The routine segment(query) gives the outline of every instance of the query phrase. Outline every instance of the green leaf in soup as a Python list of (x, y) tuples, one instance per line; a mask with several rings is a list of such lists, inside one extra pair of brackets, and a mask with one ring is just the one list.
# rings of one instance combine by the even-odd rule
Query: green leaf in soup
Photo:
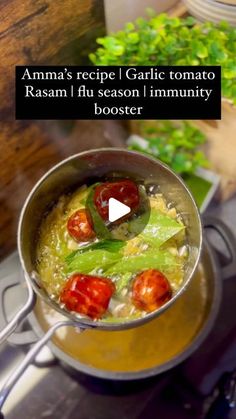
[(92, 251), (81, 253), (76, 255), (73, 259), (68, 265), (66, 269), (68, 273), (76, 272), (85, 273), (83, 274), (89, 273), (98, 268), (103, 269), (108, 269), (112, 265), (119, 261), (122, 257), (120, 253), (113, 253), (106, 250), (101, 250), (97, 249)]
[(152, 268), (153, 269), (157, 269), (165, 273), (177, 268), (182, 265), (180, 257), (172, 255), (169, 251), (163, 251), (155, 249), (156, 250), (149, 250), (140, 255), (123, 257), (122, 259), (112, 266), (111, 266), (106, 270), (106, 274), (120, 274), (128, 272), (133, 273), (141, 271)]
[(65, 258), (65, 263), (70, 264), (77, 255), (91, 250), (102, 249), (106, 250), (110, 252), (118, 252), (125, 246), (125, 242), (120, 240), (114, 240), (104, 240), (94, 243), (84, 246), (76, 250), (71, 253)]
[[(185, 227), (174, 219), (156, 209), (152, 209), (150, 213), (150, 217), (148, 223), (142, 232), (139, 237), (143, 239), (145, 242), (153, 247), (158, 248), (167, 241), (178, 233), (185, 228)], [(137, 228), (137, 224), (139, 221), (138, 219), (130, 222), (130, 228), (134, 233)]]
[[(93, 197), (94, 199), (94, 188), (93, 188), (89, 194), (87, 201), (87, 205), (92, 217), (93, 222), (95, 231), (97, 235), (104, 238), (105, 239), (110, 239), (111, 237), (111, 235), (109, 231), (104, 222), (97, 211), (95, 207)], [(94, 185), (94, 187), (97, 186), (98, 184), (98, 183)]]
[(67, 265), (68, 264), (69, 265), (73, 260), (80, 252), (80, 249), (79, 249), (77, 250), (76, 250), (72, 252), (65, 257), (65, 261)]

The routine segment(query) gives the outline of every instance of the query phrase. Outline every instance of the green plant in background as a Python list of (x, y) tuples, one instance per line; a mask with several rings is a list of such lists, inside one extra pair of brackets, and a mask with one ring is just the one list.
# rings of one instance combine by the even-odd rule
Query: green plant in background
[(142, 65), (146, 66), (163, 65), (218, 65), (222, 66), (222, 93), (224, 97), (232, 100), (236, 105), (236, 28), (232, 27), (227, 23), (223, 22), (216, 24), (210, 22), (202, 23), (197, 23), (195, 19), (191, 17), (181, 19), (168, 17), (167, 14), (153, 15), (153, 12), (149, 11), (151, 15), (150, 21), (140, 17), (133, 23), (127, 23), (124, 29), (114, 34), (97, 39), (97, 42), (100, 46), (95, 53), (91, 53), (89, 57), (94, 64), (99, 65)]
[(182, 175), (187, 174), (194, 173), (198, 167), (208, 167), (208, 162), (199, 147), (205, 142), (206, 138), (202, 132), (188, 122), (184, 121), (178, 122), (178, 123), (170, 121), (138, 121), (140, 134), (146, 141), (140, 141), (133, 139), (129, 147), (130, 149), (143, 152), (151, 155), (159, 159), (170, 166), (174, 171)]
[(203, 178), (195, 171), (200, 167), (208, 167), (209, 163), (202, 152), (199, 148), (205, 143), (206, 138), (202, 132), (190, 123), (185, 121), (137, 121), (138, 125), (138, 131), (141, 137), (132, 136), (129, 141), (129, 149), (134, 150), (148, 154), (161, 160), (182, 176), (185, 182), (191, 191), (200, 209), (212, 185), (209, 181)]

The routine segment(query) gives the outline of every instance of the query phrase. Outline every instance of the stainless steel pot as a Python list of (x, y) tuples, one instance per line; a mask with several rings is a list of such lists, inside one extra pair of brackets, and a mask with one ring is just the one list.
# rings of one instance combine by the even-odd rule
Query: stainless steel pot
[[(22, 320), (33, 308), (35, 301), (34, 292), (50, 306), (70, 320), (56, 323), (35, 346), (27, 356), (25, 360), (8, 381), (0, 395), (0, 408), (12, 386), (39, 350), (50, 338), (58, 328), (72, 325), (81, 329), (96, 328), (107, 330), (117, 330), (137, 327), (159, 315), (177, 300), (190, 282), (199, 260), (202, 244), (202, 232), (199, 214), (195, 203), (190, 193), (181, 179), (165, 165), (157, 160), (139, 153), (126, 150), (125, 149), (105, 149), (91, 150), (68, 158), (52, 168), (36, 185), (28, 197), (22, 210), (19, 222), (18, 237), (18, 249), (21, 263), (29, 293), (28, 301), (25, 305), (0, 335), (0, 342), (10, 335), (16, 328)], [(35, 269), (35, 246), (39, 226), (45, 213), (58, 198), (61, 194), (93, 179), (101, 178), (115, 172), (150, 185), (156, 184), (160, 186), (162, 192), (171, 201), (182, 216), (185, 225), (189, 250), (189, 254), (185, 269), (183, 284), (180, 289), (169, 302), (159, 309), (142, 318), (123, 323), (108, 323), (100, 321), (95, 321), (85, 318), (78, 319), (75, 315), (65, 309), (60, 308), (57, 303), (51, 300), (42, 286), (39, 279), (31, 274)]]
[[(95, 368), (76, 359), (71, 356), (54, 343), (50, 341), (49, 346), (56, 358), (64, 366), (75, 372), (82, 372), (99, 378), (117, 380), (136, 380), (158, 375), (174, 367), (182, 362), (186, 359), (195, 351), (196, 351), (212, 329), (221, 303), (223, 281), (234, 276), (236, 272), (236, 240), (229, 228), (221, 221), (215, 218), (207, 216), (203, 220), (205, 229), (212, 228), (222, 237), (228, 249), (231, 258), (227, 266), (221, 267), (212, 246), (209, 245), (205, 236), (202, 255), (200, 262), (202, 266), (206, 280), (207, 304), (202, 324), (195, 336), (186, 347), (183, 347), (182, 351), (174, 356), (167, 362), (148, 369), (141, 369), (138, 371), (123, 371), (117, 372)], [(22, 332), (16, 333), (9, 338), (10, 342), (15, 345), (25, 345), (34, 343), (45, 334), (45, 330), (42, 326), (39, 316), (36, 312), (33, 312), (27, 317), (31, 328)], [(6, 289), (16, 284), (15, 280), (11, 283), (2, 281), (0, 284), (0, 299), (5, 293)], [(2, 311), (0, 319), (0, 324), (7, 322)], [(155, 336), (152, 341), (155, 345)], [(41, 366), (45, 366), (42, 362)]]
[[(49, 305), (83, 328), (91, 328), (112, 329), (116, 330), (135, 327), (148, 321), (160, 314), (170, 306), (181, 294), (185, 290), (193, 275), (200, 257), (202, 242), (202, 232), (201, 223), (197, 207), (190, 193), (181, 178), (176, 175), (173, 171), (161, 162), (139, 153), (120, 149), (105, 149), (91, 150), (68, 158), (55, 166), (43, 176), (30, 193), (25, 203), (20, 216), (18, 232), (18, 249), (21, 263), (29, 292), (29, 297), (26, 304), (4, 331), (0, 333), (0, 342), (12, 333), (25, 315), (30, 312), (35, 302), (34, 291)], [(86, 318), (79, 319), (72, 313), (62, 308), (55, 302), (51, 300), (40, 282), (40, 278), (36, 278), (31, 273), (36, 270), (35, 263), (35, 244), (37, 240), (38, 228), (47, 210), (63, 193), (87, 182), (92, 179), (96, 179), (113, 172), (125, 175), (147, 184), (159, 185), (163, 193), (182, 216), (185, 225), (189, 251), (188, 261), (185, 266), (185, 272), (182, 286), (172, 299), (159, 309), (142, 318), (122, 323), (115, 323), (96, 321)]]

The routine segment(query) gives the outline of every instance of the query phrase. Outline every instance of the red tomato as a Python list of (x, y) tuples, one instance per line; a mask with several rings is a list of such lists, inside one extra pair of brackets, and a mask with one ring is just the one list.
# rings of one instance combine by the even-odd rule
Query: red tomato
[(60, 302), (64, 304), (68, 310), (77, 312), (81, 314), (85, 314), (93, 319), (97, 319), (101, 318), (106, 311), (108, 307), (110, 299), (112, 295), (115, 291), (115, 286), (110, 279), (87, 275), (79, 274), (73, 274), (68, 280), (64, 288), (61, 293), (60, 298)]
[[(133, 181), (126, 179), (120, 181), (114, 182), (106, 182), (100, 185), (95, 188), (94, 199), (94, 203), (99, 213), (103, 220), (108, 221), (108, 217), (109, 199), (112, 198), (116, 199), (120, 201), (124, 204), (131, 208), (131, 212), (137, 208), (139, 203), (139, 193), (137, 185)], [(130, 213), (127, 215), (130, 216)]]
[(149, 269), (137, 275), (134, 281), (132, 289), (132, 297), (134, 305), (138, 308), (146, 311), (151, 312), (155, 310), (160, 307), (169, 300), (170, 300), (172, 293), (170, 285), (167, 279), (164, 274), (157, 270), (153, 269)]
[(87, 241), (92, 239), (95, 238), (95, 233), (93, 229), (93, 224), (92, 219), (89, 212), (85, 209), (81, 209), (72, 214), (67, 223), (67, 229), (70, 235), (77, 241)]

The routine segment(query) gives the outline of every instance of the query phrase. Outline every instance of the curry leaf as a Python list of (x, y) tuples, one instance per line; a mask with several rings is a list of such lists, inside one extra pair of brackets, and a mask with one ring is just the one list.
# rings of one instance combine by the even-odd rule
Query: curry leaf
[[(101, 237), (105, 239), (110, 239), (111, 235), (109, 231), (104, 222), (97, 211), (94, 204), (94, 188), (93, 188), (90, 193), (87, 200), (87, 206), (89, 210), (92, 217), (93, 222), (95, 231), (98, 237)], [(98, 183), (94, 185), (94, 187), (98, 185)]]
[(165, 214), (158, 210), (152, 208), (150, 215), (149, 221), (144, 230), (141, 232), (140, 237), (147, 243), (153, 247), (158, 248), (168, 240), (185, 228), (185, 227), (174, 219)]
[(76, 256), (85, 252), (98, 249), (106, 250), (113, 253), (118, 252), (125, 246), (125, 242), (120, 240), (114, 240), (103, 240), (102, 241), (90, 244), (91, 245), (84, 246), (76, 250), (71, 253), (65, 258), (65, 263), (70, 264)]
[(156, 249), (154, 250), (149, 250), (140, 255), (123, 257), (123, 258), (112, 266), (111, 266), (106, 270), (106, 274), (119, 274), (127, 272), (131, 272), (132, 273), (148, 269), (152, 266), (152, 269), (158, 269), (165, 273), (167, 273), (177, 267), (181, 266), (181, 262), (180, 257), (172, 255), (169, 251), (163, 251)]
[(91, 272), (99, 267), (101, 269), (106, 269), (120, 260), (121, 260), (122, 256), (120, 253), (116, 252), (116, 253), (101, 249), (97, 249), (90, 252), (86, 252), (78, 254), (73, 259), (68, 265), (66, 269), (67, 273), (77, 272), (86, 274)]

